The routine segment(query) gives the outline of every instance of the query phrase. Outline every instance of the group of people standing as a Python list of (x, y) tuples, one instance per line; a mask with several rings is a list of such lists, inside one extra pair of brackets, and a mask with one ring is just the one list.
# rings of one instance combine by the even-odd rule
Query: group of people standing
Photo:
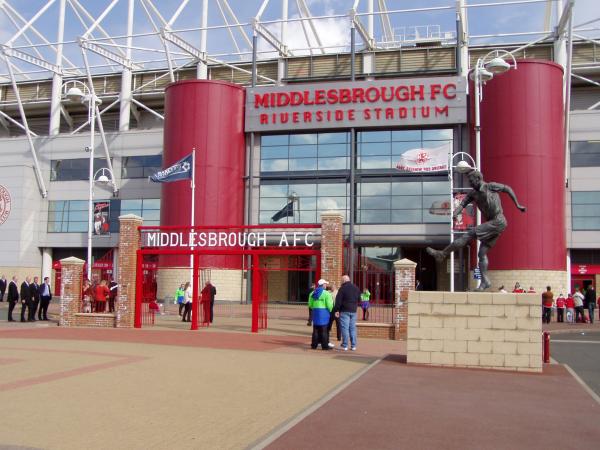
[(87, 313), (114, 313), (116, 300), (118, 293), (118, 285), (111, 276), (110, 281), (104, 280), (99, 281), (95, 279), (92, 281), (86, 279), (83, 284), (82, 291), (82, 312)]
[[(179, 316), (181, 316), (183, 322), (191, 322), (191, 315), (193, 299), (193, 293), (190, 281), (185, 283), (182, 283), (175, 293), (175, 301), (179, 306)], [(212, 324), (214, 316), (214, 305), (215, 297), (217, 292), (216, 289), (209, 279), (207, 280), (204, 287), (201, 292), (201, 304), (203, 305), (205, 316)]]
[(333, 343), (329, 342), (329, 334), (335, 321), (337, 332), (337, 339), (341, 341), (340, 348), (344, 351), (350, 349), (355, 352), (357, 345), (356, 321), (358, 304), (361, 299), (361, 291), (350, 279), (349, 275), (342, 275), (341, 285), (338, 290), (334, 284), (328, 289), (330, 283), (326, 280), (320, 279), (315, 287), (309, 294), (308, 302), (313, 328), (311, 348), (315, 349), (320, 345), (323, 350), (329, 350), (335, 347)]
[(32, 281), (29, 275), (18, 287), (18, 276), (13, 276), (11, 280), (7, 281), (4, 275), (0, 278), (0, 301), (4, 301), (4, 295), (7, 290), (7, 300), (9, 304), (8, 313), (8, 321), (13, 323), (13, 311), (17, 303), (21, 301), (21, 322), (33, 322), (37, 320), (44, 321), (48, 320), (47, 312), (52, 296), (52, 290), (49, 282), (49, 278), (45, 277), (42, 284), (39, 283), (39, 277), (35, 276)]
[(562, 293), (555, 300), (550, 285), (542, 295), (542, 299), (543, 315), (542, 314), (543, 323), (551, 323), (552, 311), (556, 307), (556, 312), (557, 322), (561, 323), (566, 321), (568, 323), (594, 323), (594, 311), (597, 305), (600, 307), (600, 298), (596, 298), (595, 290), (593, 286), (589, 285), (582, 291), (579, 286), (575, 286), (575, 293), (568, 293), (566, 299)]

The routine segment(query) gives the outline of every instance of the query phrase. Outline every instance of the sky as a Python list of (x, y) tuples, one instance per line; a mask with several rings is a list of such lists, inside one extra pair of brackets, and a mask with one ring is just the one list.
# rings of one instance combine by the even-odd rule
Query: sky
[[(546, 2), (539, 3), (469, 8), (468, 13), (469, 31), (472, 45), (496, 42), (500, 39), (505, 43), (534, 41), (541, 35), (507, 36), (501, 38), (476, 36), (502, 33), (543, 32)], [(452, 34), (456, 30), (454, 0), (386, 0), (388, 11), (424, 8), (448, 7), (437, 11), (392, 13), (390, 19), (398, 40), (403, 35), (410, 36), (417, 26), (422, 34), (428, 29)], [(306, 0), (312, 16), (335, 15), (339, 17), (314, 20), (322, 44), (332, 52), (347, 50), (350, 38), (347, 14), (355, 0)], [(226, 29), (211, 29), (208, 33), (208, 51), (210, 55), (229, 54), (218, 58), (233, 61), (250, 58), (250, 47), (237, 28), (232, 30), (240, 50), (245, 55), (231, 56), (237, 50), (231, 37)], [(48, 2), (41, 0), (0, 0), (0, 42), (7, 43), (17, 30), (6, 13), (11, 7), (27, 21)], [(75, 12), (76, 0), (67, 0), (65, 40), (72, 43), (65, 45), (65, 55), (78, 66), (82, 65), (81, 51), (74, 41), (85, 31)], [(134, 51), (133, 60), (144, 61), (145, 68), (165, 67), (164, 56), (156, 52), (163, 49), (160, 39), (156, 35), (134, 37), (134, 45), (141, 48)], [(119, 0), (101, 24), (110, 36), (126, 35), (127, 0)], [(263, 0), (229, 0), (229, 4), (244, 27), (244, 31), (251, 40), (250, 22), (257, 12)], [(36, 22), (36, 29), (51, 42), (57, 41), (56, 31), (59, 0), (55, 1)], [(171, 27), (178, 30), (200, 27), (201, 0), (191, 0)], [(306, 36), (300, 21), (288, 23), (286, 42), (295, 55), (307, 54)], [(600, 17), (600, 2), (596, 0), (575, 0), (574, 25)], [(134, 34), (151, 33), (156, 29), (145, 12), (142, 0), (135, 0)], [(182, 1), (168, 0), (152, 0), (161, 15), (168, 20), (177, 9)], [(93, 16), (97, 17), (113, 0), (77, 0)], [(281, 0), (271, 0), (260, 19), (265, 22), (274, 21), (281, 17)], [(222, 26), (224, 22), (216, 0), (209, 0), (209, 26)], [(43, 43), (40, 37), (30, 32), (17, 39), (13, 46)], [(194, 30), (177, 32), (180, 36), (195, 46), (199, 46), (201, 32)], [(56, 53), (48, 46), (38, 48), (39, 56), (54, 62)], [(299, 14), (296, 0), (289, 0), (289, 18), (298, 18)], [(375, 16), (375, 40), (381, 41), (383, 36), (380, 18)], [(273, 50), (265, 40), (259, 39), (259, 52), (269, 52)], [(265, 26), (276, 35), (280, 35), (280, 25), (268, 22)], [(91, 65), (105, 65), (103, 58), (90, 54)], [(467, 4), (497, 3), (499, 0), (466, 0)], [(33, 65), (14, 61), (22, 70), (37, 70)], [(358, 13), (366, 13), (367, 0), (359, 0)], [(161, 26), (158, 16), (150, 12), (157, 27)], [(600, 30), (581, 34), (598, 37)], [(125, 39), (115, 39), (114, 44), (124, 45)], [(556, 24), (556, 11), (553, 11), (551, 25)], [(172, 46), (171, 51), (175, 57), (181, 52)], [(93, 34), (95, 38), (104, 37), (99, 30)], [(361, 15), (360, 20), (366, 27), (367, 17)], [(272, 53), (263, 53), (262, 57), (274, 57)], [(590, 25), (600, 29), (600, 21)], [(308, 30), (312, 44), (317, 42)], [(37, 55), (32, 49), (23, 48), (29, 53)], [(358, 38), (358, 49), (362, 48), (362, 40)], [(79, 15), (85, 15), (81, 10), (76, 10)], [(116, 51), (117, 47), (105, 47)], [(378, 2), (374, 1), (376, 12)], [(0, 72), (7, 72), (3, 67)]]

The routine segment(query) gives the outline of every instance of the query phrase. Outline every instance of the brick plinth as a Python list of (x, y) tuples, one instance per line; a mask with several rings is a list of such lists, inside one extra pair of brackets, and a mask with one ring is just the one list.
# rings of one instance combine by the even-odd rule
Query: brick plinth
[(335, 212), (324, 212), (321, 216), (321, 278), (333, 283), (340, 284), (343, 271), (343, 216)]
[(136, 287), (137, 252), (141, 247), (141, 237), (137, 228), (143, 224), (143, 220), (141, 217), (131, 214), (119, 216), (120, 227), (118, 262), (119, 269), (117, 282), (119, 286), (115, 307), (116, 313), (116, 327), (125, 328), (129, 328), (134, 327)]
[(80, 327), (88, 327), (113, 328), (115, 327), (116, 317), (114, 314), (90, 313), (77, 313), (74, 317), (74, 322), (73, 326)]
[(542, 328), (540, 298), (539, 294), (520, 294), (445, 292), (414, 292), (410, 292), (407, 350), (407, 361), (411, 363), (506, 370), (542, 372)]
[(407, 340), (408, 306), (409, 292), (415, 289), (416, 270), (416, 263), (408, 259), (394, 261), (395, 277), (395, 298), (393, 314), (393, 323), (394, 327), (393, 334), (395, 340)]
[(62, 275), (61, 282), (60, 321), (59, 326), (76, 326), (76, 316), (80, 311), (81, 305), (82, 283), (84, 261), (74, 257), (70, 257), (61, 260)]

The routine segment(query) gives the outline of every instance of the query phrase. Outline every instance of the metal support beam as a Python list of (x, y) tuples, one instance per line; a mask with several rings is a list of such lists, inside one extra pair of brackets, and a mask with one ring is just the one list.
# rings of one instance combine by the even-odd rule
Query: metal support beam
[(376, 44), (374, 39), (365, 28), (358, 18), (356, 14), (356, 9), (351, 9), (349, 13), (349, 17), (353, 27), (358, 31), (362, 38), (365, 44), (367, 50), (372, 51), (376, 49)]
[(69, 113), (61, 101), (60, 106), (60, 113), (65, 120), (68, 124), (70, 128), (70, 130), (73, 130), (74, 124), (73, 120)]
[[(130, 127), (131, 104), (132, 94), (131, 90), (132, 80), (132, 76), (130, 68), (124, 66), (121, 76), (120, 106), (119, 123), (119, 131), (127, 131)], [(126, 60), (131, 61), (132, 53), (132, 41), (134, 14), (134, 6), (135, 0), (128, 0), (127, 31), (126, 46)]]
[(305, 0), (296, 0), (298, 8), (300, 12), (301, 17), (307, 20), (319, 48), (322, 54), (325, 54), (325, 49), (315, 25), (312, 15)]
[(34, 169), (41, 194), (43, 198), (47, 198), (47, 190), (44, 182), (32, 137), (32, 133), (30, 132), (26, 116), (17, 84), (14, 74), (12, 64), (7, 56), (3, 55), (7, 67), (9, 72), (14, 93), (18, 103), (18, 107), (26, 134), (34, 164)]
[(47, 61), (28, 54), (19, 50), (14, 49), (7, 45), (2, 45), (2, 52), (5, 56), (9, 57), (13, 57), (21, 60), (30, 64), (37, 66), (54, 73), (62, 75), (62, 71), (61, 67), (55, 64), (50, 63)]
[(277, 50), (280, 56), (287, 57), (292, 55), (287, 46), (281, 42), (278, 38), (259, 22), (254, 18), (252, 23), (254, 30), (264, 38), (271, 46)]
[(394, 35), (387, 7), (385, 0), (378, 0), (378, 4), (380, 13), (380, 19), (382, 24), (382, 28), (384, 33), (384, 39), (389, 42), (394, 42)]
[[(208, 0), (202, 0), (201, 28), (200, 39), (200, 52), (206, 54), (207, 48), (207, 40), (208, 8)], [(208, 67), (206, 61), (200, 60), (197, 64), (197, 75), (196, 75), (198, 79), (208, 79)]]
[(103, 47), (83, 38), (79, 38), (79, 44), (82, 49), (88, 50), (101, 56), (107, 59), (117, 63), (122, 66), (131, 70), (140, 70), (144, 67), (131, 61), (131, 60), (106, 49)]
[[(49, 135), (53, 136), (59, 134), (60, 130), (60, 123), (61, 113), (64, 109), (62, 103), (62, 86), (63, 78), (60, 72), (53, 72), (51, 102), (49, 122)], [(65, 15), (66, 5), (66, 0), (60, 0), (59, 7), (56, 56), (56, 64), (59, 70), (61, 69), (63, 48)], [(71, 119), (69, 124), (72, 130), (73, 126), (73, 123)], [(70, 116), (65, 117), (70, 119)]]
[(165, 28), (161, 28), (160, 33), (161, 37), (166, 41), (171, 43), (193, 57), (198, 61), (206, 61), (207, 56), (205, 52), (202, 52), (197, 48), (180, 37), (176, 34), (170, 31)]
[(555, 33), (557, 36), (562, 34), (567, 31), (568, 31), (569, 23), (574, 5), (574, 0), (567, 0), (567, 3), (563, 10), (558, 23)]

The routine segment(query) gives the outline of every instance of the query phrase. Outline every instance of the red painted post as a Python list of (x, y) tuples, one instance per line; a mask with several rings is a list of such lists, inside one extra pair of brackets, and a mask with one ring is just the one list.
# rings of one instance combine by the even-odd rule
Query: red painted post
[(193, 295), (192, 302), (192, 315), (191, 330), (198, 330), (199, 301), (198, 297), (199, 273), (199, 254), (195, 253), (193, 257), (193, 282), (192, 291)]
[(261, 280), (259, 280), (259, 256), (254, 254), (252, 257), (252, 266), (251, 270), (252, 278), (252, 315), (251, 332), (256, 333), (258, 332), (259, 320), (259, 312), (260, 300), (259, 298), (261, 287), (259, 284)]
[(550, 336), (549, 332), (543, 332), (543, 362), (546, 363), (550, 363)]
[(136, 260), (136, 272), (135, 309), (134, 324), (134, 328), (142, 328), (142, 312), (143, 278), (143, 256), (138, 249)]

